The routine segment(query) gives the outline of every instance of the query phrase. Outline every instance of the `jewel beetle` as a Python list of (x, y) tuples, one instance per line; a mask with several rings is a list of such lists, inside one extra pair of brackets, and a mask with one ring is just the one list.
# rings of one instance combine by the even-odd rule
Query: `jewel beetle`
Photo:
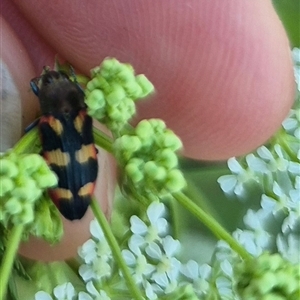
[(64, 217), (70, 220), (81, 219), (84, 215), (90, 203), (94, 189), (98, 171), (97, 152), (93, 139), (92, 126), (92, 118), (87, 114), (83, 91), (77, 82), (73, 82), (65, 72), (51, 70), (48, 68), (44, 68), (44, 73), (39, 77), (33, 78), (30, 83), (32, 89), (39, 99), (42, 115), (39, 120), (38, 126), (42, 149), (42, 155), (50, 167), (56, 174), (58, 178), (58, 186), (48, 190), (50, 196), (56, 206)]

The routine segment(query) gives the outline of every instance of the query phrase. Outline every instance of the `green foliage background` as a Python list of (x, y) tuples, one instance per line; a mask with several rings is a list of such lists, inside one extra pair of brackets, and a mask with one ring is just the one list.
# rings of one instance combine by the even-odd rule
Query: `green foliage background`
[(300, 1), (298, 0), (273, 0), (273, 4), (287, 32), (291, 45), (292, 49), (294, 47), (300, 47)]

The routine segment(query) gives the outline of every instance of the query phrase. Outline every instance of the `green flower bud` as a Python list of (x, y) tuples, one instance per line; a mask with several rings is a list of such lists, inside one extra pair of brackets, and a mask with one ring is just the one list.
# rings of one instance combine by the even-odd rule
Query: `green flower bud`
[(6, 176), (10, 178), (16, 177), (18, 173), (18, 169), (16, 165), (12, 160), (8, 160), (7, 158), (1, 158), (0, 156), (1, 161), (0, 162), (0, 175)]
[(152, 137), (154, 133), (153, 127), (152, 127), (151, 123), (147, 120), (143, 120), (139, 122), (135, 129), (135, 131), (136, 135), (142, 139), (148, 139)]
[[(86, 102), (88, 107), (88, 111), (94, 118), (107, 125), (112, 130), (120, 131), (136, 112), (135, 105), (133, 101), (139, 98), (146, 96), (149, 90), (151, 85), (144, 76), (135, 76), (133, 67), (128, 64), (122, 64), (115, 59), (111, 58), (107, 58), (103, 62), (100, 67), (95, 68), (91, 71), (92, 77), (91, 81), (87, 83)], [(101, 112), (98, 111), (98, 107), (94, 92), (97, 89), (103, 93), (101, 106)]]
[(139, 96), (140, 98), (144, 98), (145, 97), (151, 93), (154, 92), (154, 87), (152, 83), (147, 79), (145, 75), (141, 74), (136, 76), (136, 80), (139, 85), (141, 88), (141, 94)]
[(177, 192), (184, 188), (186, 186), (186, 182), (184, 177), (180, 170), (176, 169), (173, 169), (169, 171), (167, 177), (166, 188), (172, 193)]
[(125, 168), (125, 171), (130, 179), (135, 183), (137, 183), (144, 179), (144, 175), (143, 174), (140, 170), (140, 166), (137, 164), (133, 162), (131, 162), (127, 164)]
[(294, 300), (298, 299), (300, 291), (300, 286), (299, 284), (300, 280), (299, 265), (293, 265), (289, 262), (284, 260), (279, 254), (275, 254), (263, 253), (262, 255), (256, 258), (246, 260), (236, 266), (234, 271), (237, 283), (236, 286), (238, 293), (242, 299), (287, 299)]
[(171, 149), (167, 148), (165, 148), (165, 149), (157, 151), (156, 154), (156, 160), (161, 164), (168, 169), (171, 169), (177, 167), (178, 163), (178, 159), (176, 154)]
[(154, 161), (147, 161), (144, 165), (144, 170), (146, 175), (151, 178), (155, 178), (158, 168), (158, 167)]
[(14, 224), (27, 224), (33, 222), (34, 218), (34, 212), (32, 206), (28, 203), (24, 203), (22, 206), (22, 212), (21, 210), (20, 214), (14, 214), (12, 218)]
[(57, 184), (57, 179), (41, 156), (36, 154), (28, 154), (18, 155), (14, 153), (10, 153), (4, 157), (0, 157), (0, 165), (3, 166), (3, 170), (6, 174), (15, 175), (10, 178), (7, 176), (1, 176), (0, 192), (1, 196), (0, 200), (1, 212), (1, 220), (4, 224), (8, 224), (12, 223), (12, 225), (21, 224), (27, 224), (33, 221), (37, 202), (41, 196), (44, 188)]
[(40, 155), (36, 154), (29, 154), (25, 156), (19, 161), (19, 167), (22, 171), (28, 173), (26, 174), (30, 175), (38, 170), (42, 165), (44, 161), (43, 160)]
[(33, 179), (29, 178), (27, 178), (26, 181), (23, 181), (20, 186), (16, 187), (12, 192), (11, 194), (15, 197), (26, 200), (26, 201), (33, 202), (40, 197), (42, 192), (41, 191), (38, 187), (36, 183)]
[(141, 98), (142, 93), (142, 89), (138, 83), (134, 81), (130, 81), (130, 82), (124, 84), (124, 88), (126, 91), (127, 95), (131, 97), (133, 101), (134, 100), (138, 98)]
[(149, 161), (145, 163), (144, 168), (145, 174), (152, 180), (160, 181), (164, 181), (167, 176), (167, 173), (165, 168), (161, 166), (156, 164), (154, 161)]
[[(137, 192), (143, 195), (151, 201), (151, 198), (164, 197), (180, 190), (187, 185), (182, 173), (177, 168), (178, 164), (178, 160), (177, 156), (174, 152), (181, 143), (179, 139), (171, 130), (166, 129), (165, 123), (158, 119), (142, 120), (136, 127), (133, 135), (125, 135), (115, 141), (114, 151), (119, 164), (126, 166), (126, 171), (123, 175), (130, 177), (121, 181), (129, 185), (128, 189), (136, 188)], [(135, 158), (142, 159), (143, 163), (143, 168), (130, 165), (127, 166), (128, 159), (130, 161)], [(149, 193), (153, 193), (154, 197), (150, 197)], [(145, 191), (149, 191), (148, 195)]]
[(166, 127), (166, 125), (164, 121), (160, 119), (151, 119), (147, 121), (151, 124), (151, 125), (153, 129), (156, 133), (163, 133), (165, 131)]
[(182, 144), (180, 139), (170, 130), (166, 130), (164, 134), (157, 139), (158, 144), (162, 147), (169, 148), (174, 151), (176, 151), (182, 147)]
[(119, 104), (126, 96), (125, 92), (122, 86), (118, 85), (116, 85), (111, 93), (106, 96), (107, 104), (111, 106), (115, 106)]
[(131, 154), (139, 150), (141, 146), (141, 142), (139, 138), (135, 136), (123, 135), (123, 136), (117, 139), (115, 143), (116, 143), (116, 146), (119, 146), (122, 150), (123, 151)]
[(102, 63), (100, 67), (100, 68), (97, 69), (97, 73), (102, 75), (102, 76), (106, 78), (111, 76), (111, 74), (114, 74), (120, 71), (121, 71), (120, 65), (121, 65), (119, 61), (117, 59), (113, 58), (106, 58)]
[(86, 85), (86, 91), (90, 92), (94, 90), (94, 89), (98, 89), (99, 85), (99, 83), (97, 77), (95, 77), (91, 79)]
[(7, 193), (13, 190), (14, 188), (14, 184), (13, 180), (7, 177), (3, 176), (1, 176), (0, 179), (0, 197), (2, 197)]
[(105, 117), (107, 112), (103, 109), (100, 109), (96, 111), (94, 111), (88, 108), (88, 110), (87, 110), (89, 115), (93, 116), (95, 119), (99, 120), (103, 120)]
[(56, 174), (52, 172), (48, 172), (48, 173), (41, 174), (37, 173), (38, 174), (33, 174), (32, 177), (36, 182), (36, 183), (40, 189), (44, 189), (57, 186), (57, 182), (58, 180)]
[(90, 109), (95, 111), (104, 107), (105, 105), (105, 98), (103, 92), (99, 89), (93, 89), (89, 94), (86, 99), (86, 103)]
[(8, 199), (4, 205), (4, 208), (9, 214), (13, 215), (14, 214), (19, 214), (22, 210), (22, 205), (19, 200), (19, 199), (15, 197), (12, 197)]

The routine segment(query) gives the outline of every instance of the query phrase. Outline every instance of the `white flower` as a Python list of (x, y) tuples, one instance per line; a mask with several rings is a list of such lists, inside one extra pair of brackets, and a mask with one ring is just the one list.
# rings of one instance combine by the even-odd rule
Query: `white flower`
[(36, 293), (35, 296), (35, 300), (53, 300), (53, 298), (47, 293), (43, 291), (40, 291)]
[(300, 245), (300, 238), (299, 234), (292, 233), (283, 235), (281, 234), (277, 236), (277, 238), (276, 242), (279, 253), (286, 259), (294, 264), (299, 264), (300, 262), (300, 257), (299, 253)]
[(85, 282), (87, 282), (93, 279), (96, 280), (100, 280), (104, 277), (109, 277), (111, 274), (111, 266), (105, 261), (107, 260), (100, 258), (102, 257), (96, 257), (92, 262), (88, 264), (84, 264), (79, 267), (79, 273)]
[(233, 234), (234, 238), (240, 242), (250, 254), (256, 256), (260, 255), (269, 244), (270, 242), (270, 235), (267, 231), (261, 230), (257, 232), (249, 230), (245, 230), (237, 229)]
[[(86, 284), (86, 288), (88, 292), (91, 296), (94, 296), (90, 299), (99, 300), (109, 300), (111, 299), (104, 290), (97, 290), (92, 281), (91, 281)], [(81, 300), (80, 298), (79, 300)], [(79, 294), (80, 296), (80, 293)]]
[(300, 91), (300, 49), (295, 47), (294, 49), (293, 47), (292, 53), (294, 64), (294, 70), (295, 78), (297, 85), (298, 91)]
[(238, 162), (236, 158), (230, 158), (227, 162), (228, 166), (232, 173), (231, 175), (226, 175), (222, 176), (217, 180), (220, 185), (222, 190), (226, 193), (230, 194), (234, 193), (236, 195), (240, 197), (244, 195), (245, 193), (245, 189), (244, 184), (249, 181), (255, 179), (256, 177), (255, 173), (249, 168), (245, 168)]
[(212, 267), (207, 264), (204, 264), (200, 266), (197, 262), (193, 260), (189, 260), (185, 265), (182, 265), (180, 270), (182, 274), (189, 278), (193, 280), (197, 280), (200, 277), (206, 279), (210, 276), (211, 268)]
[(141, 252), (138, 248), (135, 248), (136, 252), (132, 250), (130, 251), (126, 249), (122, 250), (122, 254), (125, 261), (128, 266), (131, 270), (132, 275), (134, 279), (137, 284), (141, 283), (145, 280), (149, 279), (151, 274), (155, 269), (156, 268), (152, 265), (148, 263), (146, 258)]
[(112, 260), (112, 255), (111, 250), (106, 240), (102, 230), (100, 226), (96, 220), (92, 220), (90, 224), (90, 231), (94, 239), (90, 239), (86, 242), (78, 249), (78, 253), (80, 257), (84, 260), (84, 264), (81, 265), (79, 269), (79, 273), (85, 282), (89, 281), (93, 279), (100, 280), (104, 277), (110, 276), (111, 272), (111, 268), (110, 264)]
[(162, 218), (163, 214), (164, 216), (165, 209), (163, 204), (158, 202), (152, 202), (147, 210), (147, 214), (150, 224), (148, 225), (135, 215), (130, 218), (131, 227), (131, 231), (135, 234), (133, 236), (137, 235), (136, 239), (142, 239), (139, 237), (143, 237), (144, 244), (150, 243), (156, 240), (160, 240), (162, 236), (164, 236), (168, 228), (166, 219)]
[(78, 250), (78, 254), (87, 264), (92, 263), (93, 260), (96, 259), (97, 255), (97, 245), (95, 241), (91, 239), (90, 239), (84, 243)]
[(227, 277), (223, 276), (219, 276), (216, 280), (216, 286), (221, 297), (221, 299), (233, 299), (233, 291), (232, 280), (231, 280)]
[(79, 255), (87, 264), (92, 263), (93, 260), (99, 258), (100, 256), (102, 260), (107, 261), (112, 258), (112, 255), (111, 250), (106, 240), (102, 230), (100, 226), (97, 221), (98, 220), (92, 220), (90, 224), (90, 231), (94, 239), (90, 239), (86, 242), (78, 249), (78, 253)]
[(68, 282), (68, 283), (63, 284), (58, 286), (54, 288), (53, 293), (57, 300), (74, 300), (76, 295), (76, 294), (75, 290), (72, 284)]
[(152, 243), (146, 247), (146, 252), (149, 257), (154, 261), (156, 268), (152, 274), (151, 279), (155, 282), (161, 287), (168, 290), (169, 293), (176, 288), (177, 280), (180, 269), (181, 264), (179, 260), (174, 257), (179, 249), (180, 245), (179, 241), (175, 240), (170, 236), (168, 236), (162, 240), (162, 244), (161, 248), (157, 243)]
[(274, 172), (278, 170), (283, 172), (287, 170), (289, 162), (284, 156), (284, 154), (280, 145), (275, 143), (274, 148), (274, 154), (271, 153), (269, 149), (268, 149), (264, 146), (259, 147), (257, 150), (257, 154), (263, 159), (266, 164), (267, 169), (271, 172)]
[(158, 299), (158, 297), (155, 291), (153, 290), (155, 290), (155, 286), (152, 284), (150, 284), (147, 280), (144, 285), (145, 291), (147, 298), (147, 299), (152, 300)]
[(97, 220), (95, 219), (90, 222), (90, 231), (92, 235), (96, 240), (101, 241), (105, 240), (105, 237), (103, 232)]
[(209, 287), (209, 279), (211, 274), (211, 270), (212, 268), (208, 264), (204, 264), (200, 266), (197, 262), (193, 260), (189, 260), (186, 264), (181, 266), (180, 271), (186, 278), (191, 280), (195, 291), (198, 295), (207, 294)]
[(93, 300), (93, 299), (90, 295), (85, 292), (79, 292), (78, 296), (78, 300)]

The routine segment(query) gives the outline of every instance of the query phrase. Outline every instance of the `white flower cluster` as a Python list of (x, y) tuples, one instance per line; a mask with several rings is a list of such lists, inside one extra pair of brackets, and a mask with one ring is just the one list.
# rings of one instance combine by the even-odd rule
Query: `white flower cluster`
[(92, 220), (90, 226), (90, 231), (93, 237), (86, 242), (79, 248), (78, 253), (80, 257), (85, 261), (79, 268), (79, 273), (84, 281), (88, 282), (92, 280), (100, 281), (111, 275), (112, 269), (111, 271), (112, 255), (111, 250), (105, 238), (101, 228), (96, 220)]
[[(250, 154), (243, 159), (239, 160), (232, 158), (228, 160), (228, 166), (232, 174), (220, 177), (218, 181), (225, 194), (234, 195), (241, 200), (245, 199), (249, 186), (254, 183), (260, 186), (262, 191), (260, 205), (260, 209), (256, 211), (249, 209), (244, 217), (244, 230), (238, 229), (232, 234), (242, 244), (249, 253), (257, 257), (265, 251), (276, 251), (285, 259), (294, 264), (300, 264), (300, 258), (299, 254), (300, 244), (299, 226), (300, 222), (300, 49), (294, 49), (293, 53), (295, 60), (295, 75), (298, 86), (298, 92), (294, 106), (286, 120), (282, 123), (282, 128), (274, 138), (269, 147), (263, 146), (257, 149), (256, 153)], [(217, 286), (218, 278), (226, 278), (228, 285), (228, 291), (233, 289), (234, 277), (221, 266), (223, 262), (232, 260), (233, 252), (227, 250), (227, 258), (218, 259), (217, 255), (226, 253), (223, 244), (222, 249), (216, 249), (212, 275), (209, 280)], [(218, 286), (218, 292), (222, 299), (239, 299), (237, 295), (228, 295)], [(218, 273), (218, 277), (214, 277)]]
[[(205, 299), (212, 287), (208, 280), (212, 274), (212, 268), (207, 264), (199, 265), (196, 261), (191, 260), (186, 263), (182, 263), (176, 256), (179, 251), (181, 246), (179, 241), (172, 238), (168, 233), (168, 223), (164, 217), (165, 211), (165, 206), (161, 203), (157, 202), (153, 202), (149, 207), (147, 211), (147, 220), (143, 221), (135, 216), (131, 217), (131, 231), (133, 234), (129, 240), (128, 249), (123, 250), (123, 255), (127, 264), (130, 268), (136, 283), (144, 289), (146, 294), (146, 299), (182, 299)], [(232, 273), (228, 271), (229, 276)]]
[(137, 284), (141, 284), (144, 288), (148, 299), (157, 299), (158, 295), (173, 292), (176, 288), (178, 284), (178, 279), (181, 263), (175, 256), (180, 247), (179, 241), (173, 239), (170, 235), (166, 235), (167, 231), (167, 221), (163, 217), (165, 209), (163, 203), (153, 202), (147, 210), (148, 222), (144, 222), (136, 216), (132, 216), (130, 220), (131, 226), (131, 231), (133, 234), (130, 239), (128, 245), (129, 248), (122, 251), (123, 256), (128, 266), (130, 266), (132, 274)]
[(53, 298), (47, 293), (43, 291), (39, 291), (35, 296), (35, 300), (76, 300), (74, 299), (81, 300), (95, 300), (93, 299), (102, 300), (110, 300), (110, 299), (105, 292), (106, 291), (100, 290), (100, 291), (95, 288), (94, 284), (91, 281), (87, 283), (86, 288), (87, 292), (81, 292), (77, 293), (77, 292), (72, 284), (73, 283), (68, 282), (58, 286), (54, 288), (53, 292), (54, 296), (54, 298)]
[(110, 277), (112, 273), (111, 265), (113, 265), (111, 250), (107, 243), (101, 228), (96, 220), (92, 220), (90, 226), (90, 230), (92, 237), (79, 248), (78, 253), (84, 262), (79, 269), (79, 273), (86, 284), (86, 291), (77, 292), (72, 283), (68, 282), (54, 288), (53, 293), (54, 298), (49, 294), (43, 291), (39, 291), (35, 296), (35, 300), (91, 300), (95, 299), (100, 300), (110, 300), (110, 298), (105, 291), (101, 289), (101, 281), (108, 277)]

